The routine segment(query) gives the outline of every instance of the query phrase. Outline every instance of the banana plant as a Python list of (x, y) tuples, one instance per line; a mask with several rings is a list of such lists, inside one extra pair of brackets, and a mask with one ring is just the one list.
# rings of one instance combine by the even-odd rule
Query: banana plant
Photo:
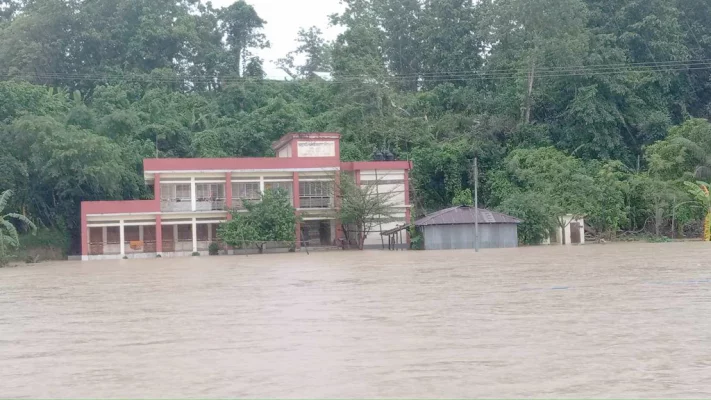
[(711, 241), (711, 195), (709, 191), (710, 184), (702, 181), (692, 182), (683, 182), (688, 188), (689, 192), (698, 203), (704, 207), (705, 213), (703, 237), (704, 241)]
[(36, 232), (36, 228), (35, 224), (22, 214), (12, 213), (3, 214), (5, 208), (9, 203), (9, 201), (13, 193), (11, 190), (5, 190), (0, 196), (0, 264), (4, 262), (7, 258), (7, 252), (9, 248), (17, 249), (20, 245), (18, 233), (16, 227), (12, 224), (10, 220), (13, 219), (25, 224), (29, 227), (33, 233)]

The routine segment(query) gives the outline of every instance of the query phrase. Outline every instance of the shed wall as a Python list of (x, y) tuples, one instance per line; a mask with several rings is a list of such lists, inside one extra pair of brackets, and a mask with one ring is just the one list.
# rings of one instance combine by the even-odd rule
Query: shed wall
[[(474, 249), (475, 229), (474, 224), (465, 224), (463, 225), (434, 225), (426, 226), (421, 228), (424, 235), (425, 250), (460, 249)], [(518, 243), (517, 230), (517, 224), (479, 224), (479, 238), (480, 248), (500, 248), (517, 247)]]

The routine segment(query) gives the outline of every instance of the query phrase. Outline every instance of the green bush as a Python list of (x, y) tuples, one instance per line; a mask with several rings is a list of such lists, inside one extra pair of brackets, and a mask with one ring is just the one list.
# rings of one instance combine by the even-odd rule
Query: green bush
[(220, 248), (218, 243), (216, 242), (211, 242), (208, 249), (209, 251), (209, 255), (218, 255), (219, 253)]

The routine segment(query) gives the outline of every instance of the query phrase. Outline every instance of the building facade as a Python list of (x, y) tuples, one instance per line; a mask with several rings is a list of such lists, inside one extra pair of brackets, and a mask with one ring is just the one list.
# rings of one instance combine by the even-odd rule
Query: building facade
[(518, 247), (518, 237), (517, 232), (518, 226), (522, 221), (514, 217), (480, 208), (465, 206), (456, 206), (430, 214), (420, 219), (415, 222), (416, 227), (423, 236), (423, 249), (428, 250), (465, 249), (474, 249), (476, 238), (476, 223), (478, 219), (478, 239), (479, 249)]
[[(230, 210), (245, 211), (244, 201), (259, 201), (262, 192), (268, 189), (282, 188), (289, 193), (294, 207), (302, 222), (296, 228), (296, 247), (300, 247), (302, 231), (309, 231), (309, 246), (338, 245), (343, 235), (338, 215), (339, 198), (338, 189), (341, 173), (350, 174), (359, 185), (377, 182), (379, 190), (393, 192), (392, 200), (396, 221), (384, 223), (377, 229), (383, 231), (410, 221), (409, 174), (412, 164), (408, 161), (383, 161), (341, 162), (339, 147), (340, 134), (334, 133), (291, 133), (272, 144), (276, 157), (264, 158), (238, 158), (144, 159), (144, 180), (154, 191), (154, 200), (102, 201), (81, 202), (82, 260), (99, 259), (179, 256), (190, 255), (195, 252), (206, 253), (211, 242), (216, 241), (218, 224), (230, 218)], [(365, 242), (367, 247), (381, 247), (381, 239), (378, 232), (372, 232)]]

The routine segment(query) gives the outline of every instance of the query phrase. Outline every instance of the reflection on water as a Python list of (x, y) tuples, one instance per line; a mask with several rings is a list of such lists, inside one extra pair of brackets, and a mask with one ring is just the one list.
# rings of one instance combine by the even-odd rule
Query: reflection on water
[(340, 252), (227, 257), (51, 263), (0, 269), (0, 396), (8, 397), (276, 397), (709, 397), (711, 392), (711, 269), (703, 260), (711, 259), (711, 246), (702, 243), (523, 248), (506, 250), (430, 252)]

